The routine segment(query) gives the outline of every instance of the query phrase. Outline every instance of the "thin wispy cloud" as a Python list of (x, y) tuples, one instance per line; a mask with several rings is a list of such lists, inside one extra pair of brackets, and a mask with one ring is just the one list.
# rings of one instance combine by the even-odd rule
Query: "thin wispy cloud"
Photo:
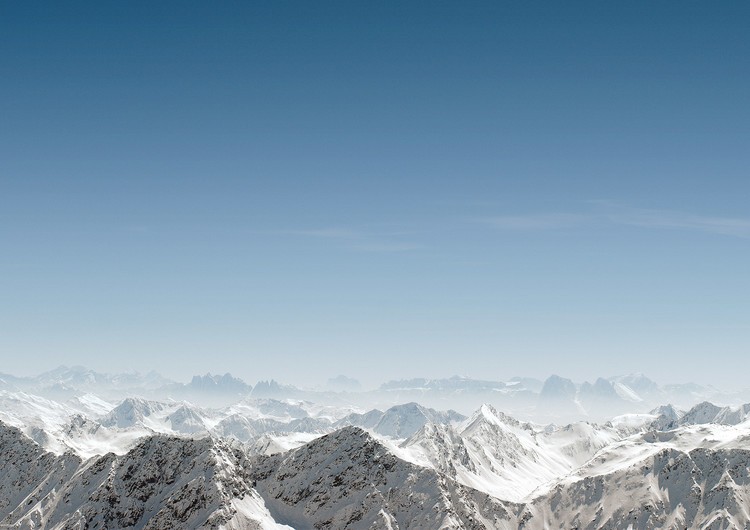
[(385, 253), (392, 252), (405, 252), (415, 250), (422, 248), (421, 245), (410, 243), (388, 242), (372, 242), (355, 245), (353, 248), (365, 252), (381, 252)]
[(665, 210), (631, 209), (621, 209), (620, 211), (608, 213), (606, 217), (609, 222), (616, 224), (649, 228), (690, 230), (746, 238), (750, 237), (750, 219), (744, 218), (719, 217), (691, 214), (682, 212)]
[(322, 239), (335, 240), (345, 243), (351, 250), (376, 253), (380, 252), (385, 253), (404, 252), (419, 249), (421, 245), (401, 239), (405, 235), (410, 235), (414, 233), (401, 231), (382, 233), (371, 233), (363, 231), (337, 227), (325, 228), (286, 230), (276, 232), (283, 235)]
[(536, 213), (508, 216), (499, 216), (483, 218), (481, 222), (498, 229), (513, 231), (549, 231), (581, 226), (593, 226), (616, 225), (669, 230), (686, 230), (745, 238), (750, 238), (750, 218), (711, 216), (695, 214), (672, 210), (632, 208), (599, 201), (594, 203), (597, 207), (590, 212), (576, 213)]
[(344, 228), (320, 228), (318, 229), (311, 229), (289, 230), (279, 231), (279, 233), (286, 235), (330, 239), (359, 239), (364, 235), (359, 232)]
[(555, 213), (540, 214), (534, 214), (490, 217), (481, 220), (485, 223), (499, 229), (510, 230), (543, 230), (558, 229), (582, 224), (591, 220), (589, 215), (581, 214)]

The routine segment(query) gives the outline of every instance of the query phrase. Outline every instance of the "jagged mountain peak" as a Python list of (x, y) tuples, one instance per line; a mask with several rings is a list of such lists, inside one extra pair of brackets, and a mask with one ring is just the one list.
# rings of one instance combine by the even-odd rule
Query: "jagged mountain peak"
[(680, 423), (685, 424), (698, 424), (711, 422), (723, 408), (708, 401), (704, 401), (694, 406), (684, 414), (680, 420)]
[(0, 496), (3, 500), (0, 513), (3, 524), (17, 528), (44, 528), (48, 530), (66, 530), (74, 528), (133, 528), (144, 529), (179, 528), (187, 530), (217, 527), (232, 529), (260, 528), (259, 523), (264, 517), (262, 502), (256, 502), (255, 513), (239, 513), (238, 508), (257, 498), (241, 472), (244, 457), (227, 444), (207, 438), (195, 439), (158, 435), (144, 438), (126, 454), (118, 456), (111, 453), (84, 461), (70, 454), (55, 456), (28, 440), (24, 440), (21, 434), (0, 424)]
[(148, 417), (157, 412), (164, 410), (165, 406), (163, 403), (148, 400), (138, 397), (127, 397), (100, 420), (101, 425), (108, 427), (127, 428), (142, 423)]
[(662, 415), (675, 420), (679, 419), (684, 413), (671, 404), (662, 405), (655, 408), (649, 413), (656, 415)]
[(663, 405), (656, 408), (651, 411), (652, 415), (656, 416), (656, 419), (651, 423), (651, 427), (657, 430), (668, 430), (676, 427), (683, 416), (684, 412), (679, 410), (671, 404)]
[(726, 406), (722, 407), (707, 401), (704, 401), (694, 406), (678, 419), (681, 425), (704, 424), (712, 423), (726, 425), (737, 425), (750, 419), (750, 404), (746, 404), (738, 406)]
[(170, 424), (174, 431), (186, 434), (193, 434), (207, 432), (207, 430), (204, 419), (195, 408), (184, 403), (168, 415), (166, 419)]
[(373, 429), (379, 434), (394, 438), (407, 438), (414, 434), (427, 422), (448, 423), (465, 419), (465, 417), (452, 410), (446, 411), (438, 411), (413, 402), (394, 406), (386, 410)]
[[(278, 522), (298, 528), (344, 528), (356, 530), (375, 528), (501, 528), (507, 526), (501, 522), (513, 520), (513, 515), (502, 503), (483, 493), (461, 485), (431, 469), (420, 467), (400, 459), (364, 430), (357, 427), (346, 427), (289, 453), (261, 458), (254, 467), (252, 476), (256, 481), (256, 489), (266, 501), (270, 512)], [(490, 525), (479, 525), (474, 521), (482, 521)]]
[(666, 447), (629, 465), (610, 470), (606, 473), (577, 477), (559, 484), (547, 495), (541, 496), (527, 506), (520, 518), (538, 522), (540, 529), (543, 520), (545, 527), (564, 528), (580, 527), (583, 521), (589, 522), (591, 528), (748, 528), (750, 521), (748, 508), (750, 450), (716, 450), (701, 448), (685, 451)]
[(522, 423), (510, 416), (498, 411), (491, 404), (483, 404), (469, 419), (464, 422), (462, 430), (462, 435), (470, 435), (484, 430), (495, 431), (502, 430), (507, 431), (519, 429), (524, 427)]
[(353, 425), (368, 429), (373, 429), (383, 416), (384, 412), (378, 409), (373, 409), (364, 413), (351, 413), (339, 420), (334, 424), (336, 427), (340, 427), (349, 425)]

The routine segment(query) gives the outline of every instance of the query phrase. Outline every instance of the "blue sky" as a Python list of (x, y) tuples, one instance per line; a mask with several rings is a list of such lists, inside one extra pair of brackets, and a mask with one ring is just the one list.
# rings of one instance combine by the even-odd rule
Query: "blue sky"
[(82, 364), (103, 370), (154, 369), (180, 379), (208, 371), (229, 371), (250, 381), (270, 377), (297, 384), (316, 384), (340, 372), (371, 384), (394, 377), (463, 375), (502, 379), (521, 374), (542, 377), (555, 373), (581, 380), (639, 370), (661, 381), (697, 380), (727, 387), (746, 386), (741, 367), (750, 347), (750, 97), (750, 43), (746, 29), (750, 7), (742, 3), (643, 2), (615, 3), (398, 2), (55, 3), (4, 3), (0, 8), (0, 346), (4, 372), (35, 373), (60, 364)]

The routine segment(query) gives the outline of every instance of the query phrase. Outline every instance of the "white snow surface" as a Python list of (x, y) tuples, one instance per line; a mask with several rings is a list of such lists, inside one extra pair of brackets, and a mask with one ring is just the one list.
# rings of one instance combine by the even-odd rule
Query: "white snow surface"
[[(243, 398), (227, 406), (209, 409), (187, 401), (151, 399), (132, 395), (113, 402), (86, 391), (57, 400), (14, 389), (0, 390), (0, 527), (65, 529), (86, 528), (224, 528), (228, 530), (295, 528), (603, 528), (750, 528), (750, 405), (726, 406), (703, 401), (685, 411), (666, 405), (650, 411), (622, 414), (602, 423), (538, 424), (519, 420), (486, 403), (467, 417), (409, 402), (380, 410), (365, 410), (349, 404), (314, 403), (304, 399)], [(640, 392), (657, 392), (647, 379), (632, 377), (611, 381), (613, 392), (637, 405)], [(83, 371), (76, 376), (87, 382), (95, 376)]]

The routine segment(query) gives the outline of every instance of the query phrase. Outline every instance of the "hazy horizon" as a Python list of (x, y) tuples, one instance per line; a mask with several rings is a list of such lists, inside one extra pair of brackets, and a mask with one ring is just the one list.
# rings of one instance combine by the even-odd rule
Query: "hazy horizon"
[(610, 380), (621, 377), (642, 375), (661, 386), (668, 385), (697, 384), (715, 388), (722, 392), (737, 392), (750, 390), (750, 384), (728, 385), (718, 385), (710, 380), (669, 378), (665, 379), (654, 378), (651, 374), (641, 371), (622, 373), (607, 373), (593, 374), (589, 377), (584, 377), (577, 373), (539, 373), (534, 374), (522, 373), (508, 374), (496, 373), (472, 375), (461, 373), (426, 375), (425, 373), (400, 374), (380, 379), (371, 377), (360, 378), (353, 375), (339, 372), (329, 374), (320, 379), (302, 377), (296, 380), (284, 379), (284, 371), (279, 371), (280, 375), (247, 373), (236, 370), (222, 370), (208, 369), (193, 371), (161, 371), (147, 366), (135, 367), (119, 370), (83, 365), (62, 364), (23, 372), (13, 372), (6, 370), (0, 370), (0, 374), (32, 378), (61, 369), (84, 369), (107, 375), (136, 374), (143, 376), (153, 373), (175, 383), (188, 384), (195, 376), (221, 376), (228, 374), (253, 386), (260, 382), (273, 380), (282, 385), (289, 385), (304, 390), (328, 390), (330, 381), (341, 376), (360, 385), (359, 391), (377, 390), (383, 384), (395, 381), (417, 379), (436, 380), (447, 380), (455, 377), (464, 378), (469, 380), (507, 383), (516, 378), (531, 378), (543, 383), (549, 378), (555, 376), (570, 380), (579, 385), (587, 382), (592, 384), (599, 378)]
[(580, 381), (639, 371), (660, 383), (694, 381), (723, 388), (747, 388), (741, 369), (750, 345), (750, 114), (747, 24), (750, 6), (641, 2), (617, 4), (403, 3), (131, 3), (120, 5), (79, 2), (0, 5), (0, 337), (3, 372), (29, 374), (65, 364), (109, 372), (154, 370), (180, 381), (209, 371), (310, 387), (340, 373), (372, 386), (391, 379), (461, 375), (483, 379), (558, 375)]

